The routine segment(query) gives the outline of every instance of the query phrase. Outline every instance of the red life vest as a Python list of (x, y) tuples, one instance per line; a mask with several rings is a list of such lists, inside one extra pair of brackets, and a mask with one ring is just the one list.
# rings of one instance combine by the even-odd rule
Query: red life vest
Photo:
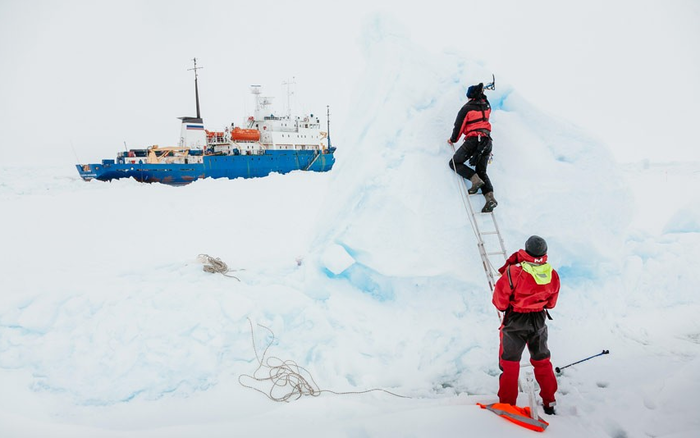
[(487, 101), (480, 99), (472, 102), (477, 108), (468, 111), (465, 117), (459, 134), (467, 137), (481, 135), (490, 135), (491, 129), (491, 125), (489, 121), (491, 110), (490, 106)]

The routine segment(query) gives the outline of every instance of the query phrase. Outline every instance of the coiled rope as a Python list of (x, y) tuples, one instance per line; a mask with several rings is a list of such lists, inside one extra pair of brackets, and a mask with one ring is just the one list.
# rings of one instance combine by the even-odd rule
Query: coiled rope
[[(239, 376), (238, 381), (244, 387), (252, 389), (265, 395), (271, 400), (278, 402), (287, 402), (291, 399), (297, 400), (305, 395), (316, 397), (325, 392), (341, 395), (358, 394), (380, 391), (401, 398), (410, 398), (381, 388), (377, 388), (360, 391), (353, 391), (339, 392), (319, 388), (309, 371), (292, 360), (282, 360), (277, 357), (266, 357), (268, 350), (275, 338), (274, 332), (269, 328), (260, 324), (256, 325), (265, 329), (271, 334), (272, 338), (263, 351), (262, 356), (258, 355), (254, 336), (254, 332), (251, 320), (248, 317), (253, 347), (258, 366), (252, 375), (243, 374)], [(243, 377), (258, 382), (268, 382), (272, 385), (268, 393), (242, 382)], [(267, 371), (267, 376), (263, 377), (258, 376), (263, 370)]]
[(200, 254), (196, 257), (199, 262), (204, 264), (203, 269), (205, 272), (214, 273), (220, 273), (227, 277), (233, 278), (239, 281), (241, 280), (237, 277), (232, 275), (228, 275), (229, 272), (234, 272), (238, 270), (230, 270), (225, 262), (224, 262), (219, 258), (214, 258), (206, 254)]

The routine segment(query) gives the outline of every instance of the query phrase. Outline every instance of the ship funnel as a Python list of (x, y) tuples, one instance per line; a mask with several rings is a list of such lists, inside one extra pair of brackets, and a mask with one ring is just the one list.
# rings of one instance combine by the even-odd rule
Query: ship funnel
[(197, 149), (204, 149), (206, 146), (206, 135), (202, 118), (190, 117), (179, 117), (182, 121), (181, 128), (181, 133), (179, 147), (183, 147)]

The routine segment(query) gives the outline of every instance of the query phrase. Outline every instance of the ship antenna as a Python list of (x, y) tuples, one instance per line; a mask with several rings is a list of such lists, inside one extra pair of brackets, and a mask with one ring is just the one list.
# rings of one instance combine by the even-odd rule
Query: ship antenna
[(194, 67), (192, 69), (188, 69), (188, 71), (194, 70), (195, 82), (195, 92), (196, 102), (197, 118), (199, 119), (201, 118), (200, 113), (200, 107), (198, 91), (198, 76), (197, 71), (198, 69), (202, 69), (204, 67), (197, 67), (196, 60), (196, 58), (193, 58)]
[(295, 79), (293, 76), (292, 81), (286, 81), (282, 83), (287, 86), (287, 112), (288, 118), (292, 119), (291, 118), (291, 112), (290, 97), (293, 93), (293, 91), (290, 91), (290, 85), (294, 85), (296, 84)]
[(331, 146), (330, 125), (330, 114), (329, 105), (327, 105), (327, 131), (328, 147), (330, 150)]

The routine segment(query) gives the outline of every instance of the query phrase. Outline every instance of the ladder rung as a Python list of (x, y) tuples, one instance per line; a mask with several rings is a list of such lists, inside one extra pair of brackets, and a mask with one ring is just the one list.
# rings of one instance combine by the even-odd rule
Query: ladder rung
[(501, 251), (497, 251), (499, 252), (494, 252), (486, 253), (486, 255), (490, 255), (505, 254), (505, 252)]
[(486, 235), (491, 235), (500, 234), (496, 231), (484, 231), (479, 234)]

